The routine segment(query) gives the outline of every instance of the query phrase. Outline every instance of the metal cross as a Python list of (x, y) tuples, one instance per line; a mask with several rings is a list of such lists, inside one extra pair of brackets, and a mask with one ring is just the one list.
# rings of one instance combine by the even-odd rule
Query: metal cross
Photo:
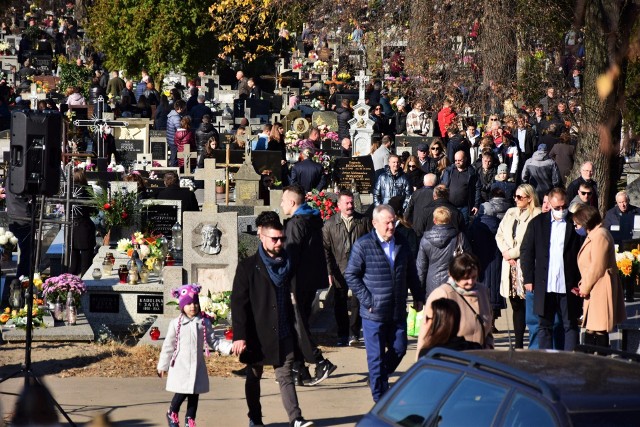
[(104, 107), (104, 98), (100, 95), (94, 107), (93, 117), (91, 119), (83, 120), (76, 120), (73, 122), (74, 126), (81, 127), (87, 127), (93, 133), (94, 133), (97, 146), (97, 158), (104, 157), (105, 151), (103, 138), (101, 138), (104, 132), (107, 127), (127, 127), (129, 122), (121, 121), (107, 120), (103, 119)]

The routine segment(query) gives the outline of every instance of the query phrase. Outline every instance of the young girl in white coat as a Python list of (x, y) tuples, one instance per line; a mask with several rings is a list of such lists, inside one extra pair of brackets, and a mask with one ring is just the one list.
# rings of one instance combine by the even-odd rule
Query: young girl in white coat
[(173, 296), (177, 298), (181, 312), (178, 318), (171, 321), (163, 345), (157, 369), (161, 379), (168, 370), (166, 390), (175, 393), (168, 411), (166, 415), (169, 427), (179, 427), (179, 421), (178, 414), (182, 403), (187, 399), (187, 407), (185, 421), (185, 427), (196, 427), (195, 421), (199, 394), (209, 392), (209, 380), (203, 352), (209, 357), (209, 347), (215, 349), (217, 344), (211, 322), (208, 317), (201, 312), (199, 301), (200, 286), (196, 284), (188, 284), (172, 291)]

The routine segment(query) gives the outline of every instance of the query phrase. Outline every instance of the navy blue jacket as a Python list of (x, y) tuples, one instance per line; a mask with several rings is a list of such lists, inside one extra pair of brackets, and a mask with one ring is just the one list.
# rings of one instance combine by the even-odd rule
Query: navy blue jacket
[(309, 192), (313, 189), (322, 190), (326, 184), (326, 177), (322, 165), (319, 164), (310, 159), (305, 159), (295, 164), (292, 169), (291, 176), (291, 183), (299, 185), (303, 188), (305, 192)]
[(364, 319), (380, 322), (390, 322), (406, 320), (407, 289), (410, 289), (414, 300), (424, 302), (424, 290), (420, 286), (417, 274), (416, 265), (408, 243), (400, 234), (395, 233), (395, 258), (393, 268), (383, 250), (375, 230), (358, 239), (352, 248), (351, 255), (344, 276), (349, 287), (360, 303), (360, 315)]

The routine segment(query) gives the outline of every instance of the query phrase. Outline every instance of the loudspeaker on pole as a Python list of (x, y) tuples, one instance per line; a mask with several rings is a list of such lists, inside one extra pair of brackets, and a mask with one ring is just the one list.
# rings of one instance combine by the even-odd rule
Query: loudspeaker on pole
[(60, 184), (62, 121), (62, 116), (56, 113), (50, 114), (15, 112), (12, 114), (11, 127), (9, 178), (9, 191), (17, 195), (37, 195), (52, 196), (58, 193)]

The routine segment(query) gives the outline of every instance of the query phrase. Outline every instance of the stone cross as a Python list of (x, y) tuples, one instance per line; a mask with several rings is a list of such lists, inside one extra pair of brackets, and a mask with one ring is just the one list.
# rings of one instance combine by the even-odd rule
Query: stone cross
[(147, 171), (147, 167), (152, 165), (151, 155), (149, 154), (139, 153), (135, 156), (137, 157), (136, 164), (136, 166), (141, 166), (143, 170)]
[(358, 82), (359, 86), (359, 95), (358, 102), (364, 102), (365, 98), (366, 83), (370, 80), (370, 77), (366, 75), (364, 70), (360, 70), (360, 71), (359, 75), (354, 78)]
[(188, 145), (184, 145), (183, 150), (182, 152), (177, 152), (177, 157), (184, 160), (183, 167), (183, 172), (182, 170), (183, 175), (187, 175), (190, 174), (191, 170), (190, 165), (190, 160), (191, 156), (196, 153), (194, 153), (190, 151), (190, 146)]
[[(215, 159), (208, 158), (204, 160), (204, 197), (203, 212), (213, 210), (212, 208), (217, 205), (217, 197), (215, 192), (216, 182), (218, 180), (225, 180), (226, 176), (226, 170), (216, 168), (216, 163)], [(201, 169), (197, 169), (196, 174), (201, 171)], [(217, 209), (213, 211), (217, 213)]]

